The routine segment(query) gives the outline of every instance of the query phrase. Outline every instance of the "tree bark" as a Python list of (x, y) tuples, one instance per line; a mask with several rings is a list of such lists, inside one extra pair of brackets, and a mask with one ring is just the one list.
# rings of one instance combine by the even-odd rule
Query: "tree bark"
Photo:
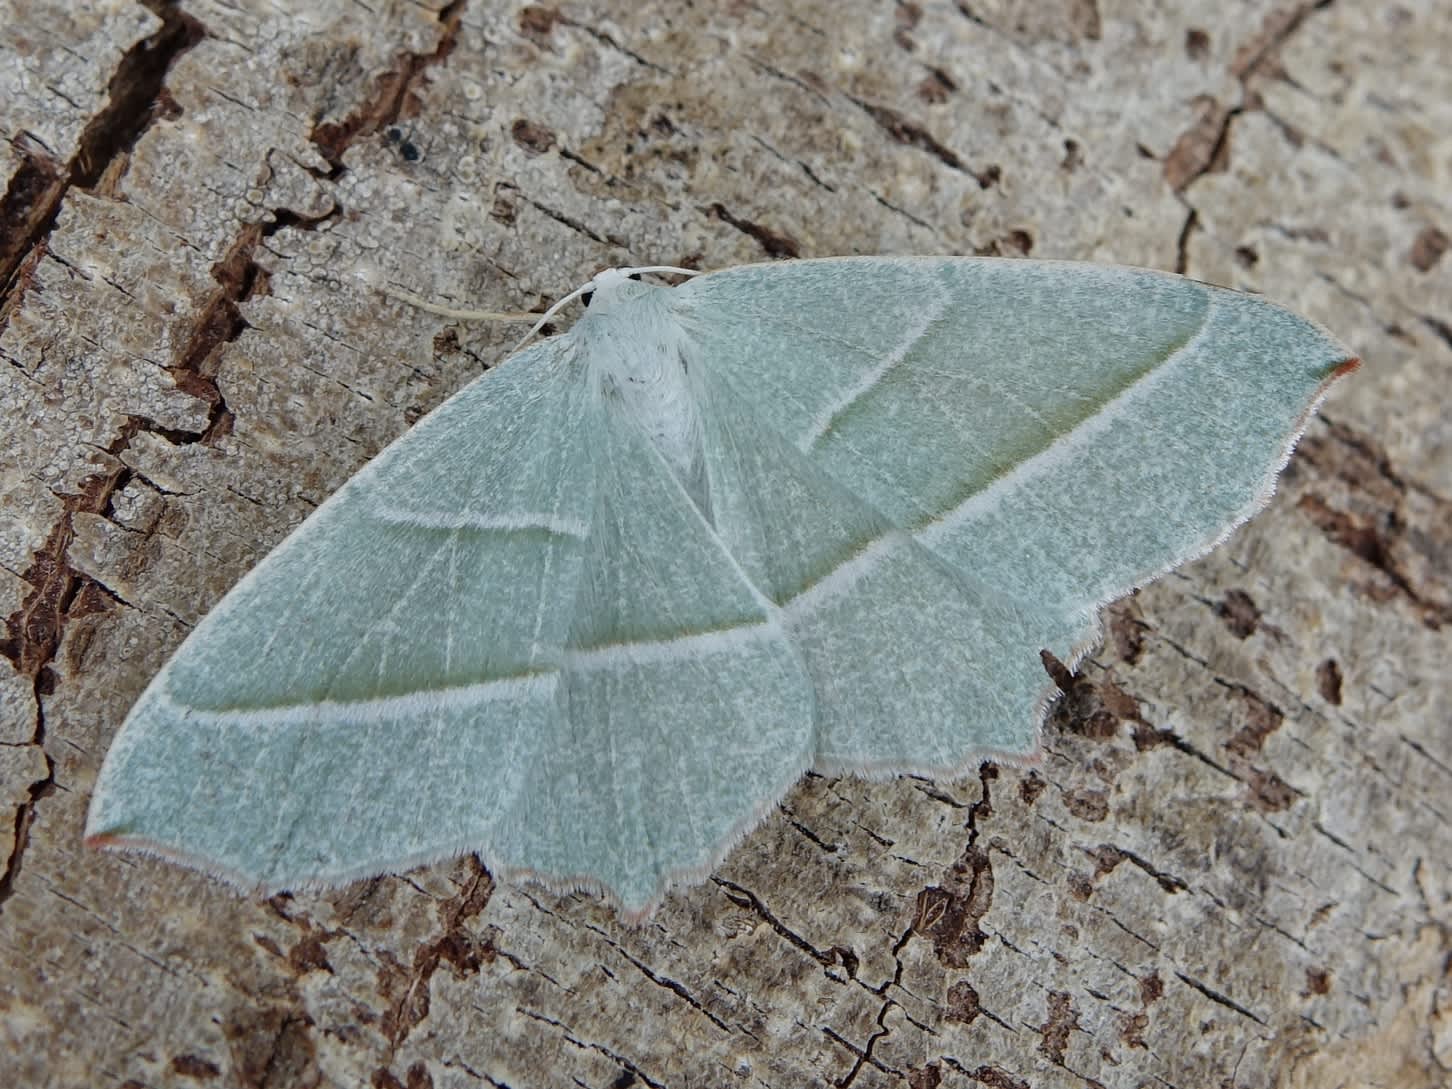
[[(1209, 13), (1089, 0), (902, 3), (383, 4), (65, 3), (0, 0), (5, 190), (0, 209), (0, 609), (0, 789), (9, 812), (0, 846), (0, 1084), (23, 1086), (850, 1086), (958, 1087), (1441, 1086), (1452, 1076), (1452, 753), (1448, 626), (1452, 626), (1452, 256), (1452, 9), (1437, 0), (1235, 3)], [(595, 898), (497, 882), (472, 859), (360, 883), (335, 894), (246, 899), (206, 877), (150, 859), (89, 853), (79, 843), (90, 787), (124, 712), (193, 623), (286, 532), (398, 433), (506, 352), (518, 329), (459, 324), (383, 299), (380, 283), (460, 306), (521, 310), (555, 299), (607, 265), (736, 262), (851, 253), (981, 253), (1142, 263), (1269, 295), (1324, 323), (1367, 361), (1311, 426), (1271, 506), (1220, 549), (1109, 610), (1106, 643), (1068, 684), (1036, 768), (986, 767), (963, 782), (806, 778), (705, 884), (673, 893), (649, 923), (631, 929)]]

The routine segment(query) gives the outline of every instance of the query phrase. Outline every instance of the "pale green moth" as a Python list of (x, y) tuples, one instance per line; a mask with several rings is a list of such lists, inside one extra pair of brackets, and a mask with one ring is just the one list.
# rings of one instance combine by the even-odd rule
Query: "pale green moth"
[(1318, 327), (1256, 297), (1153, 271), (1068, 263), (956, 258), (842, 258), (731, 267), (664, 288), (610, 269), (591, 280), (592, 302), (570, 331), (521, 350), (449, 399), (347, 482), (226, 596), (185, 641), (134, 705), (102, 768), (89, 813), (89, 842), (148, 850), (264, 891), (329, 886), (475, 851), (496, 874), (603, 891), (634, 915), (652, 910), (671, 883), (702, 879), (808, 768), (830, 773), (959, 775), (986, 758), (1030, 758), (1053, 691), (1039, 649), (1073, 663), (1098, 642), (1101, 606), (1209, 549), (1263, 504), (1318, 398), (1357, 362)]

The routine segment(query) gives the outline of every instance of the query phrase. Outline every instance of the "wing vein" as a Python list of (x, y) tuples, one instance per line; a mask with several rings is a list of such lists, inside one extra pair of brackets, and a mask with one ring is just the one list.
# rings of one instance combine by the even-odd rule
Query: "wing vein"
[[(1054, 438), (1049, 444), (999, 474), (985, 486), (975, 490), (951, 506), (937, 513), (910, 530), (914, 537), (930, 548), (945, 535), (986, 507), (998, 501), (1009, 491), (1042, 509), (1049, 509), (1029, 485), (1034, 478), (1052, 470), (1072, 446), (1084, 444), (1112, 425), (1112, 420), (1130, 397), (1137, 396), (1169, 370), (1177, 359), (1197, 348), (1207, 336), (1217, 304), (1213, 293), (1207, 297), (1207, 306), (1197, 329), (1159, 363), (1122, 389), (1094, 412)], [(985, 450), (985, 461), (993, 462)]]
[(802, 449), (810, 449), (831, 431), (838, 420), (882, 382), (888, 374), (900, 365), (945, 312), (949, 301), (947, 294), (939, 284), (935, 297), (920, 320), (910, 327), (902, 341), (875, 366), (870, 369), (836, 401), (819, 414), (799, 444)]

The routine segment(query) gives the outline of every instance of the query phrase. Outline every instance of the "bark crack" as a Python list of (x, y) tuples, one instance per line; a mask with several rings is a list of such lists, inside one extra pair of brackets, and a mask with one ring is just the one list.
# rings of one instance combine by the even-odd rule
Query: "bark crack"
[(841, 967), (845, 972), (845, 977), (841, 979), (828, 970), (827, 976), (839, 982), (855, 980), (858, 958), (850, 951), (839, 946), (823, 951), (789, 928), (771, 912), (755, 893), (734, 882), (714, 875), (711, 880), (725, 891), (726, 897), (738, 906), (752, 911), (780, 936), (816, 961), (826, 969)]
[(988, 189), (998, 182), (999, 172), (995, 166), (981, 171), (973, 169), (955, 152), (940, 141), (923, 125), (897, 110), (848, 95), (851, 101), (860, 108), (885, 132), (896, 142), (925, 152), (953, 170), (973, 177), (982, 189)]
[(997, 1065), (981, 1064), (971, 1070), (961, 1062), (952, 1056), (943, 1056), (942, 1061), (948, 1066), (987, 1089), (1031, 1089), (1028, 1082), (1009, 1073)]
[(374, 94), (340, 121), (323, 122), (315, 127), (310, 138), (331, 168), (327, 176), (336, 180), (344, 171), (343, 154), (359, 138), (384, 130), (401, 120), (417, 116), (420, 106), (416, 90), (427, 69), (445, 62), (455, 49), (467, 0), (455, 0), (438, 11), (437, 19), (443, 29), (435, 50), (425, 54), (401, 53), (393, 68), (377, 77), (374, 84)]
[(207, 35), (201, 22), (170, 4), (155, 2), (145, 5), (163, 22), (159, 31), (135, 43), (120, 59), (108, 85), (108, 103), (92, 117), (78, 139), (77, 151), (63, 167), (38, 138), (23, 132), (12, 144), (23, 160), (0, 203), (0, 329), (4, 328), (45, 249), (65, 197), (71, 187), (92, 190), (107, 188), (125, 169), (129, 153), (154, 121), (174, 109), (163, 84), (175, 61)]
[(902, 1078), (901, 1072), (884, 1064), (873, 1056), (872, 1052), (878, 1040), (891, 1034), (891, 1030), (886, 1026), (885, 1019), (889, 1010), (899, 1005), (894, 1001), (889, 999), (882, 1006), (876, 1018), (877, 1030), (869, 1038), (864, 1047), (859, 1048), (848, 1041), (829, 1027), (822, 1028), (824, 1035), (849, 1051), (855, 1056), (854, 1064), (847, 1074), (834, 1083), (837, 1089), (847, 1089), (852, 1085), (864, 1066), (869, 1065), (882, 1072)]
[(662, 75), (671, 76), (675, 74), (671, 70), (651, 61), (639, 53), (623, 45), (607, 32), (582, 22), (571, 19), (556, 10), (553, 14), (554, 20), (563, 25), (572, 27), (581, 31), (599, 43), (623, 55), (642, 67)]
[(438, 937), (419, 946), (415, 951), (411, 967), (406, 971), (395, 965), (388, 965), (381, 974), (380, 991), (391, 1000), (379, 1023), (379, 1029), (388, 1041), (390, 1061), (404, 1041), (428, 1015), (431, 1007), (431, 980), (438, 968), (447, 961), (460, 977), (477, 973), (481, 966), (496, 956), (493, 946), (477, 938), (466, 929), (464, 924), (482, 912), (492, 896), (494, 885), (492, 877), (472, 855), (467, 862), (471, 872), (458, 895), (440, 904), (442, 932)]
[(982, 794), (979, 800), (968, 807), (967, 823), (968, 841), (961, 856), (953, 865), (941, 884), (924, 888), (918, 895), (912, 932), (932, 939), (936, 958), (950, 968), (966, 968), (988, 939), (980, 924), (993, 904), (994, 878), (989, 851), (977, 844), (982, 832), (979, 822), (993, 815), (990, 784), (998, 778), (998, 768), (991, 763), (984, 763), (979, 772)]
[(1228, 108), (1207, 95), (1199, 99), (1200, 116), (1179, 138), (1165, 158), (1163, 167), (1166, 180), (1185, 206), (1186, 216), (1177, 239), (1175, 272), (1185, 274), (1189, 266), (1189, 241), (1200, 225), (1199, 212), (1183, 194), (1205, 174), (1224, 170), (1228, 164), (1231, 130), (1236, 119), (1247, 112), (1264, 110), (1253, 85), (1254, 80), (1274, 67), (1276, 56), (1312, 13), (1328, 7), (1335, 0), (1302, 0), (1294, 8), (1268, 14), (1259, 33), (1243, 44), (1231, 61), (1229, 69), (1240, 85), (1242, 102)]
[(1184, 983), (1200, 993), (1213, 1002), (1226, 1008), (1230, 1009), (1264, 1027), (1269, 1027), (1263, 1019), (1245, 1007), (1224, 994), (1215, 990), (1202, 982), (1182, 972), (1176, 971), (1176, 976)]
[(800, 256), (800, 243), (790, 235), (737, 216), (728, 210), (724, 204), (717, 202), (701, 210), (707, 215), (724, 222), (756, 240), (770, 258), (795, 258)]
[(651, 1089), (665, 1089), (664, 1084), (650, 1077), (636, 1064), (622, 1055), (599, 1043), (583, 1041), (572, 1034), (568, 1027), (562, 1022), (525, 1007), (518, 1007), (518, 1011), (525, 1017), (558, 1029), (566, 1042), (581, 1050), (593, 1051), (604, 1056), (619, 1066), (625, 1072), (635, 1076), (645, 1083)]
[[(143, 431), (178, 445), (214, 445), (231, 432), (234, 417), (215, 382), (221, 351), (248, 328), (240, 306), (267, 289), (267, 277), (254, 256), (265, 239), (286, 228), (309, 230), (342, 214), (337, 207), (322, 215), (308, 218), (284, 207), (241, 230), (210, 273), (218, 285), (199, 308), (173, 362), (163, 365), (178, 389), (207, 403), (209, 416), (201, 431), (178, 430), (139, 415), (129, 415), (105, 450), (108, 466), (84, 479), (76, 493), (61, 495), (62, 513), (20, 579), (32, 587), (15, 612), (5, 618), (0, 652), (20, 675), (30, 678), (36, 709), (30, 740), (44, 752), (48, 774), (30, 785), (25, 800), (14, 810), (14, 844), (0, 874), (0, 908), (12, 896), (39, 801), (56, 790), (54, 759), (45, 750), (45, 701), (58, 681), (51, 667), (71, 621), (127, 602), (94, 578), (73, 568), (68, 558), (76, 513), (113, 517), (112, 501), (137, 475), (118, 458)], [(47, 252), (46, 241), (71, 186), (107, 194), (128, 163), (129, 152), (156, 119), (175, 109), (163, 84), (176, 59), (208, 35), (202, 23), (169, 4), (148, 4), (164, 26), (123, 55), (111, 80), (109, 103), (88, 122), (73, 160), (63, 168), (31, 139), (20, 149), (25, 160), (0, 204), (0, 225), (20, 225), (23, 230), (0, 232), (0, 239), (20, 239), (10, 244), (0, 240), (0, 329), (17, 304), (30, 274)], [(439, 13), (448, 31), (435, 53), (403, 66), (405, 77), (396, 85), (386, 82), (385, 106), (368, 117), (401, 109), (402, 98), (424, 67), (448, 55), (463, 7), (462, 0)]]
[(670, 977), (657, 973), (649, 966), (634, 956), (599, 927), (587, 923), (585, 928), (595, 933), (635, 968), (638, 972), (655, 985), (671, 992), (676, 995), (728, 1035), (732, 1034), (732, 1027), (709, 1010), (685, 985)]

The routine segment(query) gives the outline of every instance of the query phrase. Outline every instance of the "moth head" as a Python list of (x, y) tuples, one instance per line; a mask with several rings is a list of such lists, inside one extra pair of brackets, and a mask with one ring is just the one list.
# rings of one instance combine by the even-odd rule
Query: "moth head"
[(591, 311), (597, 313), (607, 312), (620, 303), (638, 298), (658, 288), (640, 282), (640, 270), (629, 268), (611, 268), (600, 271), (582, 290), (582, 296)]

